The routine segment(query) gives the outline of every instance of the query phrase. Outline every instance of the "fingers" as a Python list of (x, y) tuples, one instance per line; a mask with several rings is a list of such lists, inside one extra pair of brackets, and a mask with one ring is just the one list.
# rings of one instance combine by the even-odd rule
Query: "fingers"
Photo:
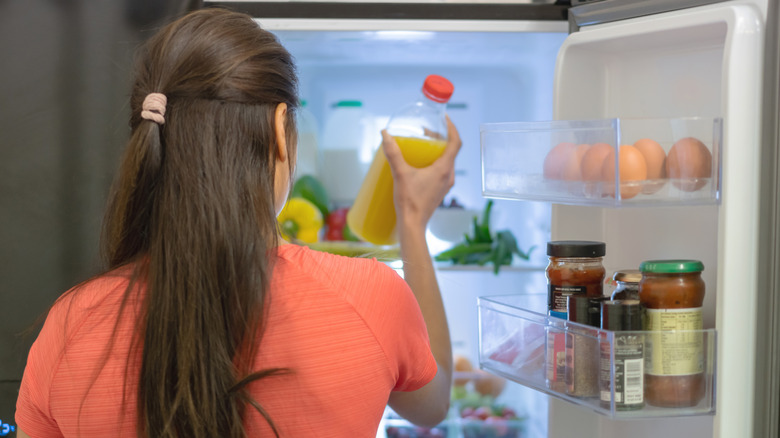
[(390, 164), (391, 172), (395, 175), (400, 171), (409, 166), (406, 162), (398, 145), (395, 140), (386, 130), (381, 130), (382, 140), (382, 147), (388, 162)]
[(447, 135), (448, 139), (447, 144), (445, 150), (442, 155), (442, 157), (454, 162), (455, 158), (457, 155), (462, 145), (462, 142), (456, 127), (451, 120), (448, 115), (446, 117), (448, 133)]

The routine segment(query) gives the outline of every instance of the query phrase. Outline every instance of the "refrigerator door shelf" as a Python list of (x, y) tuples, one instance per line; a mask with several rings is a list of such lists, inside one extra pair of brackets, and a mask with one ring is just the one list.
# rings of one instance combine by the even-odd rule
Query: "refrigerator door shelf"
[(562, 120), (539, 122), (488, 123), (480, 125), (483, 195), (487, 197), (552, 202), (561, 204), (610, 207), (641, 206), (709, 205), (720, 203), (720, 166), (722, 123), (720, 118), (687, 117), (683, 118), (614, 118), (591, 120)]
[[(546, 316), (547, 294), (539, 295), (510, 295), (479, 298), (480, 348), (480, 364), (482, 368), (500, 376), (615, 420), (715, 415), (716, 331), (713, 329), (699, 330), (614, 332)], [(648, 382), (659, 377), (673, 383), (682, 382), (691, 386), (665, 386), (663, 394), (679, 400), (693, 399), (696, 403), (692, 406), (678, 407), (660, 407), (649, 404)], [(628, 336), (642, 344), (643, 360), (634, 357), (635, 370), (629, 370), (628, 361), (624, 367), (615, 358), (616, 351), (623, 351)], [(616, 380), (619, 387), (634, 385), (635, 392), (625, 391), (626, 398), (631, 397), (638, 402), (633, 410), (622, 410), (622, 406), (616, 403)], [(548, 367), (557, 367), (568, 377), (558, 385), (547, 385)], [(560, 340), (568, 349), (563, 350), (565, 357), (549, 353), (558, 351), (554, 344)], [(588, 387), (587, 392), (575, 392), (566, 383)]]

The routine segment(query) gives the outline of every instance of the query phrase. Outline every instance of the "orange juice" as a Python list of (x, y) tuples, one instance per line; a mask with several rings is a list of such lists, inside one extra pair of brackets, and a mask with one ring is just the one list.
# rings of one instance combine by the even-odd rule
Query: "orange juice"
[[(371, 165), (354, 202), (347, 215), (347, 223), (351, 231), (360, 238), (368, 242), (379, 245), (388, 245), (397, 243), (396, 222), (396, 217), (393, 199), (393, 181), (389, 164), (381, 147), (376, 152)], [(418, 168), (426, 167), (433, 163), (444, 151), (446, 144), (445, 140), (408, 137), (394, 137), (407, 163)]]

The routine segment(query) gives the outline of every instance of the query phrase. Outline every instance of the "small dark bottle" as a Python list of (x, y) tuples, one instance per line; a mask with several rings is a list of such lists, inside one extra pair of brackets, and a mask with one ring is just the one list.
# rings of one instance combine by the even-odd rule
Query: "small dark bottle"
[(601, 302), (610, 298), (606, 297), (591, 297), (580, 295), (569, 295), (567, 299), (567, 307), (568, 321), (594, 327), (590, 331), (589, 329), (571, 324), (567, 324), (565, 344), (566, 354), (566, 366), (565, 371), (566, 393), (578, 397), (597, 397), (599, 393), (599, 369), (600, 365), (599, 346), (599, 333), (597, 329), (600, 323)]
[[(608, 339), (602, 339), (600, 346), (600, 380), (601, 406), (611, 410), (612, 396), (614, 392), (614, 408), (617, 411), (636, 410), (644, 408), (644, 335), (642, 331), (642, 306), (638, 300), (630, 300), (616, 301), (602, 301), (601, 308), (601, 328), (614, 332), (611, 345)], [(612, 388), (612, 376), (614, 376), (614, 388)]]

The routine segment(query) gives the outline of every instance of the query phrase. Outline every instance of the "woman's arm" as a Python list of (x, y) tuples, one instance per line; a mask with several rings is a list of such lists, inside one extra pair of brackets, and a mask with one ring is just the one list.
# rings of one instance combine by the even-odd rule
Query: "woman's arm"
[(30, 436), (28, 435), (20, 429), (17, 429), (17, 438), (30, 438)]
[(410, 392), (392, 392), (388, 403), (398, 414), (415, 424), (432, 427), (445, 419), (449, 406), (452, 377), (452, 354), (449, 330), (439, 287), (425, 237), (425, 233), (428, 221), (454, 183), (454, 160), (461, 146), (460, 136), (448, 117), (448, 143), (443, 155), (430, 166), (422, 169), (414, 168), (405, 162), (395, 141), (390, 135), (383, 131), (383, 147), (392, 171), (394, 182), (394, 198), (404, 274), (404, 278), (414, 293), (427, 326), (432, 352), (438, 366), (438, 372), (432, 381), (418, 390)]

